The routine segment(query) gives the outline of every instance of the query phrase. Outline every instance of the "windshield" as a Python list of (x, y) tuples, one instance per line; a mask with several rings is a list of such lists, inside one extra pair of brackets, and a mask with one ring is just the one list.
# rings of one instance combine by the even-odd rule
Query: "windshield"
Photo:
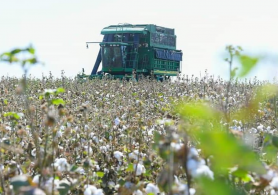
[(114, 67), (112, 68), (118, 67), (122, 67), (122, 54), (121, 47), (119, 46), (103, 46), (102, 49), (102, 61), (103, 67)]

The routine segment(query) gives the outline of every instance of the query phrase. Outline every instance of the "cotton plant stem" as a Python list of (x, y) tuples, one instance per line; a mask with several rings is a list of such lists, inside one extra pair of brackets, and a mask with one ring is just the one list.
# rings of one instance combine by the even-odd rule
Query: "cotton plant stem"
[[(0, 168), (0, 174), (1, 186), (3, 194), (4, 195), (6, 194), (5, 187), (5, 183), (4, 176), (1, 166)], [(0, 166), (4, 165), (3, 164), (2, 159), (2, 153), (0, 150)]]

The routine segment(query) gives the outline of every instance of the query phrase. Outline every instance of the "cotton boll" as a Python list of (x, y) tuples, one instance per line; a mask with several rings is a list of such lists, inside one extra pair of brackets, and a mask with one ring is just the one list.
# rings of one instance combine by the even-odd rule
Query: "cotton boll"
[(114, 157), (120, 162), (121, 162), (123, 157), (123, 153), (119, 151), (115, 151), (114, 153)]
[[(44, 184), (44, 187), (48, 193), (51, 193), (53, 188), (53, 184), (52, 186), (53, 182), (53, 177), (49, 178)], [(56, 190), (58, 188), (59, 184), (59, 180), (54, 180), (54, 190)]]
[(98, 144), (99, 142), (99, 140), (97, 136), (93, 136), (93, 138), (92, 138), (94, 142)]
[(263, 125), (261, 123), (257, 128), (257, 130), (262, 131), (263, 131)]
[(67, 122), (67, 127), (70, 128), (71, 127), (71, 123), (69, 122)]
[(189, 151), (187, 158), (188, 159), (195, 157), (198, 157), (199, 155), (198, 150), (197, 152), (196, 148), (190, 148)]
[(67, 163), (67, 159), (63, 158), (57, 158), (56, 160), (55, 158), (54, 166), (57, 167), (58, 171), (69, 171), (70, 167), (71, 166)]
[(39, 174), (37, 175), (35, 175), (32, 181), (34, 183), (39, 184), (39, 180), (40, 176)]
[(139, 190), (134, 191), (132, 195), (143, 195), (143, 192), (142, 191), (138, 189)]
[(134, 187), (134, 183), (129, 182), (131, 181), (126, 181), (128, 182), (125, 182), (124, 186), (125, 188), (130, 189)]
[(92, 195), (104, 195), (103, 190), (101, 189), (97, 189), (97, 191)]
[(120, 119), (118, 117), (114, 120), (114, 123), (117, 127), (120, 123)]
[(85, 185), (85, 188), (84, 195), (93, 195), (97, 192), (97, 188), (95, 186), (91, 185)]
[(275, 174), (276, 173), (272, 170), (268, 170), (268, 172), (266, 174), (262, 175), (263, 178), (269, 181), (273, 180), (271, 179), (274, 178)]
[(160, 193), (159, 188), (155, 185), (151, 183), (149, 183), (149, 185), (148, 183), (145, 189), (145, 190), (147, 194), (152, 193), (155, 195), (158, 195)]
[(63, 134), (63, 133), (60, 129), (58, 132), (57, 130), (56, 137), (57, 138), (61, 138)]
[[(146, 172), (146, 170), (144, 166), (145, 165), (143, 165), (139, 163), (138, 164), (134, 164), (133, 167), (135, 172), (136, 169), (136, 173), (137, 177), (139, 175), (141, 175)], [(137, 170), (136, 168), (137, 166)]]
[(100, 146), (100, 150), (102, 153), (106, 153), (107, 151), (107, 147), (105, 146)]
[(97, 164), (94, 166), (97, 171), (101, 170), (100, 169), (99, 165)]
[(190, 195), (194, 195), (196, 193), (196, 189), (192, 188), (190, 188), (189, 191)]
[(7, 126), (4, 128), (8, 131), (11, 131), (13, 129), (9, 126)]
[(108, 184), (108, 186), (110, 189), (115, 187), (115, 182), (111, 181), (109, 181)]
[(199, 165), (198, 161), (194, 159), (189, 159), (187, 162), (186, 167), (187, 165), (187, 169), (189, 172), (193, 172), (192, 171), (197, 169)]
[(181, 149), (183, 145), (182, 143), (176, 143), (172, 142), (171, 145), (171, 147), (175, 150), (173, 151), (177, 151)]
[(78, 167), (75, 171), (79, 173), (80, 174), (85, 174), (86, 172), (85, 171), (82, 167)]
[(91, 195), (92, 194), (90, 189), (88, 188), (86, 188), (84, 192), (84, 195)]
[(128, 154), (129, 159), (131, 159), (138, 160), (139, 158), (139, 154), (138, 150), (136, 150)]
[(278, 177), (274, 177), (270, 183), (270, 187), (271, 186), (274, 188), (278, 188)]
[[(83, 146), (84, 151), (87, 152), (88, 152), (88, 146)], [(92, 154), (93, 152), (93, 151), (91, 147), (89, 147), (89, 154)]]
[(198, 177), (205, 176), (211, 179), (212, 181), (214, 178), (214, 174), (207, 165), (202, 165), (197, 168), (198, 169), (193, 170), (191, 174), (192, 174), (192, 177), (196, 177), (196, 178)]

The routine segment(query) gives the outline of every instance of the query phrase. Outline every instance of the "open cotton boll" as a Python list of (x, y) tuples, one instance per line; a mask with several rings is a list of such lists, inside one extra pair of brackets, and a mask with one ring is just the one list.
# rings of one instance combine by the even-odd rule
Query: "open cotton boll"
[(142, 191), (138, 189), (139, 190), (134, 191), (132, 195), (143, 195), (143, 192)]
[(129, 159), (131, 159), (138, 160), (139, 158), (139, 151), (138, 150), (134, 150), (134, 151), (128, 154)]
[(102, 153), (106, 153), (107, 151), (107, 147), (105, 146), (100, 146), (100, 150)]
[(271, 186), (274, 188), (278, 188), (278, 177), (274, 177), (270, 183), (270, 187)]
[(192, 171), (197, 169), (199, 165), (199, 162), (197, 160), (193, 159), (189, 159), (187, 162), (186, 167), (187, 165), (187, 169), (191, 174)]
[(146, 193), (148, 194), (153, 193), (151, 194), (158, 195), (160, 192), (158, 186), (155, 185), (151, 183), (147, 184), (147, 185), (145, 189)]
[(35, 175), (32, 181), (34, 183), (39, 184), (39, 180), (40, 176), (38, 173), (37, 175)]
[(207, 165), (202, 165), (200, 166), (196, 169), (191, 172), (192, 177), (197, 178), (203, 176), (210, 178), (212, 181), (214, 178), (214, 174)]
[(269, 181), (271, 181), (275, 176), (276, 175), (274, 171), (270, 169), (269, 171), (268, 169), (268, 172), (266, 174), (262, 175), (263, 178)]
[(180, 143), (178, 143), (172, 142), (171, 144), (171, 148), (172, 147), (174, 151), (177, 151), (181, 149), (184, 144)]
[(84, 195), (104, 195), (103, 190), (101, 189), (97, 189), (95, 186), (91, 185), (85, 185)]
[(120, 119), (117, 117), (114, 121), (114, 122), (117, 127), (120, 123)]
[[(137, 176), (141, 175), (146, 172), (146, 170), (144, 166), (145, 165), (143, 165), (139, 163), (138, 164), (134, 164), (133, 167), (135, 172), (136, 169), (136, 174)], [(137, 170), (136, 168), (137, 165)]]
[(59, 180), (55, 179), (54, 182), (54, 187), (53, 184), (53, 177), (52, 177), (48, 179), (43, 185), (47, 192), (50, 193), (51, 193), (53, 189), (56, 190), (58, 188), (59, 184)]
[(198, 157), (199, 155), (198, 151), (197, 150), (197, 149), (192, 147), (191, 149), (190, 147), (187, 158), (188, 159), (195, 157)]
[(67, 161), (67, 159), (63, 158), (57, 158), (56, 160), (55, 158), (54, 165), (58, 170), (59, 171), (66, 171), (70, 170), (70, 166)]
[(99, 142), (99, 140), (97, 136), (93, 136), (93, 138), (92, 138), (94, 142), (98, 144)]
[(115, 151), (114, 153), (114, 157), (120, 162), (121, 162), (123, 157), (123, 153), (119, 151)]
[(0, 164), (0, 171), (3, 171), (4, 169), (4, 165), (2, 164)]
[(92, 195), (96, 193), (97, 189), (95, 186), (91, 185), (85, 185), (85, 188), (84, 195)]
[(61, 138), (63, 134), (63, 133), (60, 129), (58, 132), (57, 130), (56, 137), (57, 138)]
[(13, 129), (9, 126), (7, 126), (4, 128), (8, 131), (11, 131)]
[(261, 124), (256, 128), (260, 131), (263, 131), (263, 125)]
[[(83, 146), (84, 151), (87, 152), (88, 152), (88, 146)], [(89, 154), (92, 154), (93, 152), (93, 151), (91, 147), (89, 147)]]
[(214, 178), (214, 174), (206, 164), (205, 166), (205, 162), (202, 158), (201, 160), (189, 159), (187, 162), (187, 168), (192, 177), (195, 178), (203, 176), (205, 176), (213, 180)]

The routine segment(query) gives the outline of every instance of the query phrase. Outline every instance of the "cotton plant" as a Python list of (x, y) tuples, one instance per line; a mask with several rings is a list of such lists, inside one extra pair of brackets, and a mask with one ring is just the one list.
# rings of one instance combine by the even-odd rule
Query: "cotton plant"
[[(106, 78), (81, 85), (77, 80), (64, 77), (60, 79), (49, 75), (37, 80), (29, 78), (28, 95), (31, 110), (33, 114), (29, 117), (20, 92), (18, 79), (0, 78), (0, 115), (11, 111), (25, 114), (17, 120), (17, 125), (13, 126), (10, 118), (0, 116), (0, 144), (12, 143), (11, 148), (1, 150), (0, 164), (4, 166), (1, 173), (9, 180), (5, 181), (6, 189), (9, 189), (10, 175), (8, 171), (12, 170), (4, 159), (13, 159), (22, 169), (22, 173), (27, 172), (37, 176), (34, 181), (38, 181), (38, 175), (48, 173), (41, 182), (41, 186), (46, 194), (52, 193), (44, 188), (46, 180), (51, 191), (53, 182), (50, 178), (54, 178), (55, 190), (59, 189), (66, 180), (73, 175), (81, 183), (95, 185), (95, 188), (87, 186), (81, 189), (78, 185), (71, 186), (71, 190), (82, 190), (88, 194), (95, 194), (97, 189), (100, 194), (121, 193), (121, 187), (129, 189), (130, 194), (147, 194), (148, 191), (155, 194), (168, 194), (158, 187), (161, 168), (168, 165), (170, 161), (163, 161), (152, 147), (157, 132), (161, 136), (167, 135), (167, 124), (175, 127), (170, 140), (160, 139), (165, 150), (169, 150), (173, 155), (174, 171), (181, 180), (177, 183), (173, 176), (173, 191), (176, 195), (181, 194), (194, 194), (193, 186), (198, 185), (197, 180), (201, 177), (207, 178), (214, 183), (218, 176), (210, 171), (210, 163), (206, 164), (202, 159), (200, 152), (187, 158), (186, 147), (199, 147), (198, 144), (186, 143), (184, 139), (184, 134), (176, 130), (181, 117), (173, 114), (172, 103), (178, 102), (182, 99), (187, 102), (196, 101), (204, 102), (215, 108), (219, 108), (226, 103), (226, 95), (227, 83), (224, 79), (206, 76), (197, 79), (193, 76), (182, 76), (174, 82), (161, 82), (151, 81), (147, 79), (136, 82), (110, 80)], [(276, 132), (273, 118), (268, 121), (263, 119), (274, 115), (274, 110), (266, 109), (266, 104), (262, 103), (259, 108), (258, 123), (248, 124), (250, 123), (240, 124), (239, 119), (235, 124), (232, 117), (223, 130), (232, 129), (243, 134), (242, 139), (246, 139), (250, 135), (256, 135), (260, 132), (264, 136), (268, 134), (275, 136)], [(231, 111), (246, 105), (247, 99), (259, 84), (240, 83), (236, 85), (232, 84), (227, 100)], [(62, 84), (65, 92), (57, 95), (57, 98), (64, 100), (64, 105), (53, 105), (42, 95), (45, 89), (54, 89), (45, 92), (52, 93), (51, 98)], [(192, 178), (190, 189), (184, 190), (188, 181), (183, 181), (184, 175), (180, 174), (181, 166), (185, 169), (186, 165)], [(270, 193), (276, 193), (275, 174), (272, 178), (267, 180), (269, 184), (265, 190)], [(45, 119), (51, 116), (54, 122), (51, 127), (46, 126)], [(97, 182), (93, 184), (89, 175), (96, 181), (109, 184), (107, 188)], [(36, 148), (41, 148), (40, 155), (36, 156)], [(171, 155), (166, 155), (166, 160), (171, 160)], [(27, 133), (20, 137), (22, 129)], [(259, 124), (263, 125), (263, 130), (258, 129)], [(262, 158), (266, 157), (266, 152), (262, 152)], [(119, 185), (120, 181), (125, 181), (125, 185)], [(152, 188), (149, 182), (158, 188)], [(30, 161), (30, 166), (25, 163)], [(60, 182), (55, 181), (58, 177)]]

